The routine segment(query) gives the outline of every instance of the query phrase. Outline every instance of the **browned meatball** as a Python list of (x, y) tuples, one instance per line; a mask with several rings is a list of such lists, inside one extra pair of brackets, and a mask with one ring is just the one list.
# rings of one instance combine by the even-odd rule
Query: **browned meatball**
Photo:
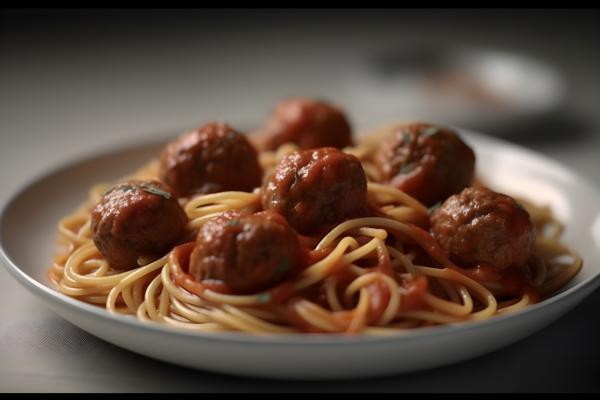
[(268, 150), (274, 150), (281, 145), (288, 142), (296, 143), (300, 148), (304, 149), (330, 146), (331, 147), (342, 148), (352, 144), (352, 138), (351, 127), (343, 112), (334, 105), (321, 101), (302, 98), (293, 98), (281, 102), (277, 105), (273, 113), (267, 122), (262, 140), (262, 148)]
[(259, 164), (257, 152), (244, 135), (238, 132), (228, 125), (221, 123), (208, 123), (196, 130), (187, 133), (167, 145), (160, 155), (160, 174), (161, 180), (169, 185), (177, 196), (187, 196), (197, 193), (210, 193), (229, 190), (250, 191), (262, 184), (262, 170)]
[(464, 143), (455, 132), (443, 127), (421, 123), (414, 123), (404, 126), (398, 127), (382, 144), (374, 159), (384, 181), (416, 198), (423, 203), (429, 206), (444, 200), (451, 195), (459, 192), (470, 184), (474, 176), (475, 155), (471, 148)]
[(206, 279), (216, 279), (224, 282), (235, 292), (241, 294), (256, 293), (272, 287), (299, 271), (302, 259), (299, 238), (282, 216), (272, 212), (263, 212), (255, 214), (243, 215), (237, 212), (228, 212), (210, 220), (200, 229), (194, 249), (190, 257), (190, 274), (199, 281)]
[(501, 270), (510, 267), (520, 267), (526, 265), (535, 237), (535, 229), (526, 210), (512, 198), (485, 188), (466, 188), (460, 194), (451, 196), (431, 215), (431, 232), (441, 246), (449, 253), (451, 259), (462, 266), (470, 267), (482, 263), (486, 264)]
[(117, 185), (105, 193), (93, 210), (91, 216), (91, 229), (95, 245), (113, 268), (120, 269), (129, 269), (137, 267), (137, 258), (142, 257), (155, 257), (164, 255), (180, 238), (184, 233), (187, 222), (187, 216), (170, 189), (165, 185), (157, 181), (149, 181), (131, 180)]
[(324, 225), (338, 223), (350, 218), (366, 215), (367, 209), (367, 181), (360, 162), (356, 157), (331, 147), (296, 152), (288, 155), (281, 160), (263, 186), (262, 204), (265, 209), (272, 209), (283, 215), (296, 230), (304, 234), (311, 234)]

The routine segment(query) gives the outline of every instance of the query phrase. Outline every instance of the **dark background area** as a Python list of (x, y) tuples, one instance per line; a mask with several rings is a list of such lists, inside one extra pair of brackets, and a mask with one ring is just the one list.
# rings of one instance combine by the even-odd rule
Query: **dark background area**
[[(573, 10), (175, 10), (5, 10), (0, 11), (0, 168), (1, 202), (26, 181), (50, 167), (103, 148), (133, 142), (212, 119), (226, 119), (238, 124), (256, 124), (283, 97), (300, 94), (330, 98), (344, 106), (359, 129), (369, 127), (376, 122), (376, 93), (362, 90), (369, 81), (364, 74), (395, 54), (414, 49), (451, 50), (457, 48), (494, 49), (526, 55), (552, 67), (564, 82), (563, 100), (559, 107), (536, 117), (486, 121), (457, 118), (456, 123), (518, 143), (550, 156), (600, 187), (600, 10)], [(217, 375), (172, 366), (126, 352), (82, 332), (44, 309), (0, 268), (0, 314), (7, 323), (0, 331), (0, 354), (10, 350), (14, 363), (0, 365), (0, 390), (102, 390), (291, 391), (599, 391), (597, 372), (600, 349), (596, 341), (600, 334), (600, 295), (597, 291), (572, 312), (545, 329), (516, 344), (477, 359), (429, 371), (375, 379), (333, 382), (290, 382), (257, 380)], [(55, 331), (74, 340), (55, 339), (55, 350), (33, 356), (25, 352), (19, 363), (23, 339), (13, 335), (17, 325), (28, 326), (40, 341)], [(65, 356), (76, 341), (82, 343), (75, 354)], [(44, 368), (49, 371), (43, 376), (34, 371)], [(84, 354), (93, 353), (94, 366)]]

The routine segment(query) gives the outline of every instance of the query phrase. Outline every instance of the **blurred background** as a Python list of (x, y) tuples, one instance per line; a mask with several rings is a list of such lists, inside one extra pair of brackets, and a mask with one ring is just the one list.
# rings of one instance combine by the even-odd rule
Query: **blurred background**
[(600, 145), (600, 22), (600, 10), (461, 10), (138, 10), (3, 10), (0, 15), (0, 134), (1, 141), (0, 176), (11, 181), (12, 168), (25, 155), (36, 162), (21, 167), (37, 169), (110, 145), (138, 140), (152, 134), (193, 127), (211, 119), (227, 120), (240, 127), (260, 124), (277, 101), (289, 95), (317, 96), (335, 101), (345, 108), (359, 132), (389, 120), (422, 119), (452, 124), (506, 138), (544, 152), (600, 183), (596, 175)]
[[(52, 167), (95, 152), (192, 128), (208, 120), (225, 120), (246, 130), (261, 124), (277, 101), (295, 94), (329, 99), (345, 108), (357, 131), (364, 131), (390, 120), (418, 119), (460, 126), (518, 143), (548, 155), (600, 187), (600, 10), (421, 10), (403, 10), (41, 10), (0, 10), (0, 205), (26, 181)], [(478, 360), (425, 374), (411, 374), (405, 379), (377, 380), (377, 387), (410, 390), (521, 389), (533, 386), (550, 390), (567, 388), (576, 381), (578, 389), (597, 388), (592, 366), (595, 360), (584, 346), (554, 350), (556, 361), (566, 359), (581, 367), (564, 382), (526, 362), (521, 354), (546, 354), (539, 335), (548, 335), (560, 342), (568, 327), (545, 331), (501, 353), (485, 357), (486, 369)], [(157, 378), (143, 383), (159, 389), (165, 365), (126, 353), (95, 339), (44, 311), (0, 268), (0, 313), (4, 320), (26, 321), (22, 315), (38, 316), (46, 325), (26, 322), (42, 344), (48, 338), (47, 327), (102, 349), (93, 353), (98, 365), (111, 366), (116, 359), (144, 373), (127, 378), (140, 383), (145, 375)], [(29, 366), (0, 368), (0, 388), (50, 389), (60, 378), (76, 390), (91, 390), (100, 382), (112, 382), (113, 388), (132, 389), (131, 382), (107, 373), (91, 372), (89, 360), (57, 354), (42, 354)], [(239, 380), (231, 387), (229, 378), (169, 367), (180, 378), (170, 377), (184, 388), (218, 389), (220, 384), (239, 391), (258, 387), (250, 380)], [(473, 371), (493, 369), (506, 373), (509, 359), (536, 373), (511, 374), (511, 385), (499, 387), (484, 379), (471, 381)], [(15, 336), (10, 324), (0, 330), (0, 354), (12, 347), (16, 355), (24, 339)], [(54, 367), (53, 374), (36, 380), (22, 373), (37, 364)], [(575, 334), (567, 333), (572, 346), (591, 338)], [(600, 299), (596, 294), (583, 305), (591, 310)], [(15, 298), (23, 303), (19, 313), (9, 306)], [(581, 335), (596, 335), (600, 332), (582, 329)], [(344, 387), (355, 391), (361, 385), (349, 383)], [(288, 384), (265, 388), (301, 388)], [(320, 390), (334, 386), (303, 386)], [(74, 374), (81, 378), (76, 382), (67, 379)], [(89, 345), (82, 345), (78, 350), (89, 351)], [(570, 321), (575, 328), (582, 319)]]

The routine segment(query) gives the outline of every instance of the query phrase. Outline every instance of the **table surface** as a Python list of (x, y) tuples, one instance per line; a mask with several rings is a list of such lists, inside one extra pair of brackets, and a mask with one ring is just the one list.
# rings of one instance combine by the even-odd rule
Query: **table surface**
[[(509, 130), (492, 125), (485, 130), (550, 156), (600, 186), (600, 76), (599, 15), (597, 11), (518, 12), (514, 11), (416, 11), (296, 12), (152, 11), (89, 12), (81, 11), (0, 13), (0, 204), (30, 179), (66, 160), (177, 128), (192, 127), (206, 120), (255, 121), (264, 117), (274, 103), (286, 96), (300, 94), (328, 97), (345, 106), (359, 128), (368, 124), (368, 113), (347, 94), (352, 88), (353, 67), (382, 49), (429, 45), (447, 48), (455, 45), (504, 49), (536, 57), (556, 67), (567, 83), (567, 102), (551, 117)], [(600, 335), (600, 291), (593, 294), (570, 313), (539, 332), (515, 344), (476, 359), (428, 371), (374, 379), (325, 382), (270, 381), (221, 375), (173, 366), (125, 351), (90, 335), (58, 317), (24, 289), (0, 267), (0, 378), (0, 391), (458, 391), (599, 391), (597, 372), (600, 349), (597, 339)]]

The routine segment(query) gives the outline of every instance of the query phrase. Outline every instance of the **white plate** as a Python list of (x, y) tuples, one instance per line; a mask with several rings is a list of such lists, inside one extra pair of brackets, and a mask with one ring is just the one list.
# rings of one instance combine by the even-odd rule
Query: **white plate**
[(508, 136), (517, 130), (509, 128), (534, 122), (557, 111), (565, 99), (565, 83), (558, 71), (548, 64), (524, 54), (471, 47), (459, 48), (444, 48), (420, 46), (414, 49), (400, 48), (391, 49), (367, 63), (360, 64), (347, 78), (349, 82), (345, 101), (355, 112), (350, 114), (359, 116), (367, 121), (378, 121), (402, 118), (407, 115), (417, 120), (424, 118), (430, 122), (441, 121), (447, 124), (475, 127), (479, 129), (493, 128), (495, 132)]
[(583, 269), (573, 282), (559, 294), (517, 313), (495, 317), (490, 320), (422, 329), (408, 334), (384, 337), (332, 335), (295, 335), (263, 337), (232, 333), (193, 333), (141, 322), (132, 317), (111, 315), (103, 309), (64, 296), (50, 287), (45, 275), (55, 246), (57, 221), (86, 199), (88, 189), (94, 182), (111, 180), (130, 172), (158, 154), (161, 144), (154, 143), (118, 150), (71, 163), (30, 183), (6, 204), (0, 220), (0, 258), (14, 277), (59, 315), (90, 333), (116, 345), (151, 357), (194, 368), (249, 376), (297, 379), (357, 378), (412, 371), (443, 365), (474, 357), (512, 343), (540, 329), (570, 310), (600, 284), (600, 191), (555, 162), (535, 153), (498, 140), (462, 131), (464, 137), (476, 150), (478, 174), (498, 190), (524, 195), (535, 201), (550, 203), (567, 226), (564, 240), (576, 248), (584, 258)]

